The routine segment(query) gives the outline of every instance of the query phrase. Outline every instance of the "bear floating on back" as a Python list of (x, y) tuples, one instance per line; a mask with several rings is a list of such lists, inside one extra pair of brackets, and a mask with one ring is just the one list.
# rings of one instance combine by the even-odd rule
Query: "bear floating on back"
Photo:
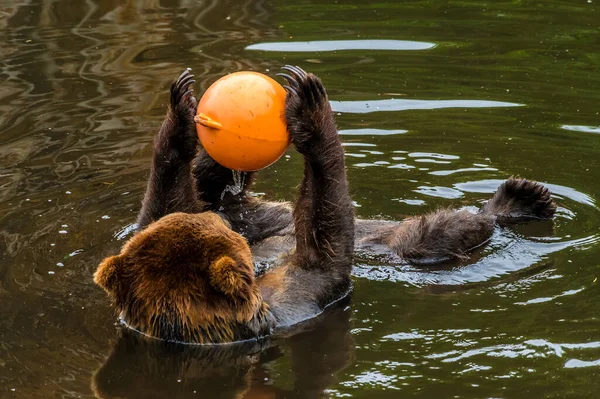
[[(221, 343), (261, 338), (279, 327), (287, 327), (314, 317), (330, 304), (347, 295), (351, 287), (350, 275), (354, 250), (387, 250), (408, 262), (427, 263), (466, 258), (470, 250), (489, 240), (496, 224), (507, 224), (524, 219), (553, 217), (556, 207), (548, 190), (538, 183), (521, 179), (508, 179), (477, 214), (464, 211), (440, 210), (400, 222), (355, 220), (345, 170), (344, 153), (325, 89), (318, 78), (296, 67), (286, 66), (282, 75), (288, 81), (285, 118), (292, 143), (304, 159), (304, 174), (295, 204), (271, 202), (255, 198), (248, 193), (254, 174), (246, 173), (240, 195), (225, 195), (224, 189), (233, 183), (231, 171), (213, 161), (199, 145), (193, 120), (197, 103), (190, 88), (194, 81), (188, 70), (171, 87), (171, 107), (155, 139), (151, 173), (138, 221), (140, 231), (125, 245), (119, 255), (107, 258), (98, 267), (93, 280), (111, 296), (122, 321), (140, 333), (170, 341), (197, 343)], [(284, 254), (278, 264), (259, 277), (255, 276), (253, 252)]]

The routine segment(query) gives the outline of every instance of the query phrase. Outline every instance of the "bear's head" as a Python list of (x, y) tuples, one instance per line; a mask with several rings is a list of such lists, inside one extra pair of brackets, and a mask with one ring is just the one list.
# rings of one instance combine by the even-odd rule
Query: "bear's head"
[(100, 264), (94, 275), (94, 281), (111, 296), (122, 320), (131, 328), (150, 336), (171, 341), (203, 343), (233, 342), (267, 334), (271, 324), (267, 306), (263, 302), (254, 278), (253, 262), (249, 246), (243, 237), (229, 228), (217, 214), (207, 212), (199, 214), (176, 213), (165, 216), (134, 236), (123, 248), (120, 254), (106, 259)]

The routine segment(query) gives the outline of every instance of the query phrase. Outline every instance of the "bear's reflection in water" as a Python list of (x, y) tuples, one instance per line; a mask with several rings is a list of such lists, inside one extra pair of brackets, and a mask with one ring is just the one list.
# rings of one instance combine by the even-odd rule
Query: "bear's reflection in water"
[[(280, 331), (268, 339), (221, 345), (193, 345), (177, 344), (146, 337), (126, 328), (119, 330), (119, 337), (106, 361), (93, 375), (92, 388), (98, 398), (185, 398), (190, 397), (256, 399), (279, 398), (310, 398), (327, 396), (324, 392), (336, 379), (335, 374), (349, 365), (353, 356), (354, 343), (350, 328), (350, 319), (349, 299), (345, 299), (326, 309), (323, 314), (288, 331)], [(289, 377), (283, 376), (285, 386), (289, 380), (292, 387), (282, 388), (278, 377), (275, 373), (292, 373)], [(278, 368), (277, 363), (286, 365)], [(290, 371), (286, 364), (291, 364)]]

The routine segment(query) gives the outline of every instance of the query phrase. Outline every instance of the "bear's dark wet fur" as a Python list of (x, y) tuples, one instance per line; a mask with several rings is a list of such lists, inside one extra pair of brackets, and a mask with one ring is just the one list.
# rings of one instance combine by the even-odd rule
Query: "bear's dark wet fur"
[[(264, 234), (261, 223), (274, 224), (270, 228), (277, 228), (278, 211), (270, 212), (273, 205), (257, 203), (247, 216), (255, 222), (254, 230), (245, 232), (245, 238), (237, 232), (236, 218), (227, 217), (233, 210), (250, 202), (247, 195), (222, 199), (214, 195), (217, 184), (230, 181), (218, 177), (232, 172), (204, 160), (208, 180), (193, 178), (191, 165), (198, 146), (193, 123), (192, 78), (188, 71), (182, 74), (171, 90), (171, 107), (155, 141), (151, 176), (139, 220), (141, 230), (123, 248), (120, 254), (103, 260), (95, 274), (95, 281), (107, 291), (125, 323), (144, 334), (168, 340), (201, 343), (222, 343), (256, 338), (269, 334), (273, 328), (292, 325), (317, 315), (328, 305), (347, 294), (351, 286), (350, 277), (354, 243), (354, 216), (345, 173), (344, 154), (325, 90), (317, 77), (295, 67), (285, 67), (289, 86), (286, 102), (286, 117), (292, 142), (305, 160), (305, 171), (293, 212), (293, 220), (296, 249), (282, 264), (259, 278), (255, 278), (249, 243)], [(282, 204), (281, 208), (289, 212), (289, 206)]]
[[(285, 117), (292, 143), (304, 159), (304, 174), (295, 203), (271, 202), (253, 197), (248, 191), (256, 173), (244, 173), (243, 191), (236, 196), (223, 190), (233, 183), (232, 172), (213, 161), (199, 144), (193, 119), (197, 104), (191, 86), (195, 81), (188, 70), (171, 87), (171, 104), (165, 120), (155, 139), (151, 173), (138, 220), (139, 231), (123, 248), (120, 254), (103, 260), (95, 274), (95, 282), (104, 288), (112, 298), (121, 318), (131, 327), (145, 334), (167, 340), (200, 343), (219, 343), (257, 338), (269, 334), (274, 328), (292, 325), (316, 316), (329, 304), (345, 296), (351, 288), (350, 272), (355, 249), (383, 248), (414, 264), (467, 258), (469, 251), (489, 240), (496, 223), (504, 225), (529, 218), (551, 218), (557, 208), (548, 190), (536, 182), (515, 178), (508, 179), (479, 212), (439, 210), (399, 222), (376, 220), (355, 220), (346, 177), (343, 149), (325, 90), (319, 78), (296, 67), (286, 66), (282, 75), (288, 82)], [(284, 255), (278, 264), (259, 277), (255, 276), (252, 253), (266, 250)]]
[(496, 223), (506, 225), (529, 219), (543, 219), (552, 218), (557, 208), (547, 188), (536, 182), (518, 178), (510, 178), (500, 186), (490, 201), (483, 206), (478, 213), (471, 213), (465, 210), (460, 211), (441, 209), (425, 215), (407, 218), (397, 226), (386, 226), (362, 238), (361, 242), (366, 244), (371, 243), (384, 244), (405, 260), (414, 263), (430, 263), (467, 258), (470, 251), (486, 242), (491, 237)]

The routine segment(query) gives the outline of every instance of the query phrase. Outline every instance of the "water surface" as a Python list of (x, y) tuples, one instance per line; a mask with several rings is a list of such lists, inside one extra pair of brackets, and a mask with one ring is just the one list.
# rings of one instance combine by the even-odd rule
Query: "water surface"
[[(286, 397), (427, 398), (588, 398), (597, 395), (600, 358), (598, 195), (600, 188), (600, 15), (596, 0), (539, 2), (341, 1), (93, 0), (0, 0), (0, 397), (31, 398), (125, 397), (211, 397), (265, 398)], [(328, 89), (345, 145), (352, 194), (360, 217), (404, 218), (438, 207), (478, 207), (507, 176), (516, 175), (537, 179), (551, 188), (560, 207), (555, 222), (538, 222), (496, 231), (490, 243), (473, 254), (471, 261), (424, 270), (408, 265), (390, 268), (377, 259), (360, 257), (355, 264), (353, 297), (301, 333), (270, 344), (239, 348), (165, 347), (120, 330), (106, 295), (92, 283), (92, 274), (101, 258), (115, 253), (131, 234), (148, 173), (152, 138), (164, 116), (170, 82), (186, 67), (193, 67), (199, 92), (225, 73), (249, 69), (272, 75), (284, 64), (296, 64), (319, 75)], [(271, 198), (292, 200), (301, 175), (301, 158), (293, 151), (262, 173), (255, 191)]]

